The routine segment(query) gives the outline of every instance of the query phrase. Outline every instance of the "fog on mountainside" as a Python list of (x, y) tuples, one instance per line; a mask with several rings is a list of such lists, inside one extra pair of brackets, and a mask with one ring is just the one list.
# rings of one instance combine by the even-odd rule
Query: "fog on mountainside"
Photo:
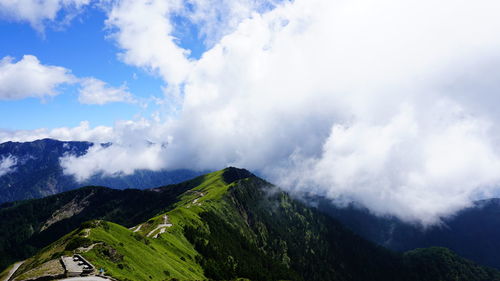
[(121, 189), (130, 188), (137, 188), (142, 189), (180, 182), (201, 174), (201, 172), (186, 170), (163, 171), (138, 170), (130, 174), (105, 175), (101, 174), (96, 175), (82, 182), (77, 181), (72, 175), (66, 175), (60, 163), (61, 156), (70, 155), (83, 156), (93, 144), (89, 142), (66, 142), (50, 139), (44, 139), (31, 142), (20, 143), (16, 142), (8, 142), (0, 144), (0, 159), (11, 159), (9, 169), (0, 175), (0, 204), (6, 202), (44, 197), (83, 186), (89, 185), (104, 186)]
[(393, 250), (402, 252), (418, 248), (437, 246), (449, 248), (462, 256), (478, 263), (500, 269), (500, 199), (492, 199), (477, 201), (472, 207), (462, 210), (452, 217), (444, 218), (442, 224), (424, 227), (420, 225), (404, 222), (395, 217), (386, 216), (382, 217), (373, 214), (367, 209), (355, 204), (340, 207), (333, 204), (327, 199), (323, 198), (310, 199), (315, 202), (314, 206), (319, 210), (336, 219), (357, 234), (375, 243)]

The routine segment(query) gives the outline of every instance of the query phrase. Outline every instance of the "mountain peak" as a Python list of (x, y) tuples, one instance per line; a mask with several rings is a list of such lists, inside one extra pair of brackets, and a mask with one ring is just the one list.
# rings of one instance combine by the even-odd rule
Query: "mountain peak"
[(246, 178), (254, 177), (256, 176), (249, 171), (248, 170), (234, 167), (228, 167), (223, 170), (223, 174), (222, 174), (224, 182), (228, 184), (229, 184), (238, 180)]

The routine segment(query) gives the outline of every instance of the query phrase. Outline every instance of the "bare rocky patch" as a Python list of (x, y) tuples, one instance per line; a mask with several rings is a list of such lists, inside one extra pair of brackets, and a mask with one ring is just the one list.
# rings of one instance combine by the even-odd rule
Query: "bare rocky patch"
[(40, 232), (44, 231), (52, 225), (62, 220), (70, 218), (75, 215), (79, 214), (81, 212), (87, 207), (89, 203), (88, 199), (95, 194), (92, 192), (84, 198), (79, 201), (77, 197), (71, 201), (63, 206), (59, 209), (54, 212), (51, 216), (43, 225), (40, 230)]

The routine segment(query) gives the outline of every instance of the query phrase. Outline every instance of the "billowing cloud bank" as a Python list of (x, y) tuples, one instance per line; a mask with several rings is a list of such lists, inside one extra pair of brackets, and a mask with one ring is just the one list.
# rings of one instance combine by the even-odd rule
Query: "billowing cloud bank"
[[(298, 0), (279, 4), (269, 12), (255, 8), (249, 13), (236, 13), (235, 21), (217, 34), (213, 47), (198, 60), (188, 58), (188, 52), (175, 44), (175, 38), (160, 34), (171, 34), (176, 27), (170, 22), (169, 11), (178, 11), (157, 1), (122, 1), (111, 9), (108, 24), (113, 27), (114, 37), (123, 50), (123, 61), (156, 71), (183, 97), (177, 118), (163, 122), (149, 121), (137, 128), (135, 123), (110, 129), (115, 144), (106, 149), (94, 149), (82, 158), (66, 157), (62, 162), (70, 173), (82, 178), (97, 172), (112, 174), (127, 173), (140, 168), (176, 168), (217, 169), (230, 164), (260, 171), (271, 180), (291, 190), (323, 194), (335, 200), (356, 200), (380, 215), (395, 215), (404, 220), (430, 224), (469, 205), (474, 198), (496, 194), (500, 185), (499, 112), (496, 108), (500, 101), (500, 31), (499, 2), (490, 0), (466, 1), (433, 1), (361, 0), (349, 1)], [(123, 14), (123, 5), (134, 5), (134, 15), (148, 15), (142, 17)], [(145, 17), (154, 22), (155, 29), (142, 30)]]

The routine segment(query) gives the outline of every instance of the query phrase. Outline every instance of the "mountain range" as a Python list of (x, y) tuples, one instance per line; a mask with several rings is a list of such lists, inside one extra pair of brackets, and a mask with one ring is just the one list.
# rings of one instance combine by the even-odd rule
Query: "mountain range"
[(92, 145), (110, 145), (108, 144), (94, 144), (89, 142), (61, 141), (50, 139), (43, 139), (31, 142), (6, 142), (0, 144), (0, 160), (9, 157), (16, 160), (10, 172), (0, 176), (0, 203), (44, 197), (88, 185), (101, 185), (113, 188), (123, 189), (128, 188), (136, 188), (140, 189), (181, 182), (202, 174), (203, 173), (189, 170), (159, 171), (140, 170), (130, 175), (117, 175), (109, 176), (98, 174), (82, 182), (77, 182), (73, 176), (65, 174), (60, 164), (60, 158), (68, 154), (78, 156), (85, 154)]
[(6, 276), (15, 261), (24, 260), (9, 280), (41, 280), (62, 271), (58, 258), (78, 253), (95, 266), (104, 270), (106, 275), (119, 280), (500, 280), (500, 271), (478, 265), (457, 255), (448, 249), (436, 247), (412, 250), (404, 253), (392, 251), (368, 241), (354, 233), (337, 220), (295, 199), (277, 187), (243, 169), (227, 168), (220, 171), (204, 175), (182, 183), (144, 190), (115, 190), (102, 187), (86, 187), (38, 199), (17, 202), (0, 207), (0, 249), (2, 276)]

